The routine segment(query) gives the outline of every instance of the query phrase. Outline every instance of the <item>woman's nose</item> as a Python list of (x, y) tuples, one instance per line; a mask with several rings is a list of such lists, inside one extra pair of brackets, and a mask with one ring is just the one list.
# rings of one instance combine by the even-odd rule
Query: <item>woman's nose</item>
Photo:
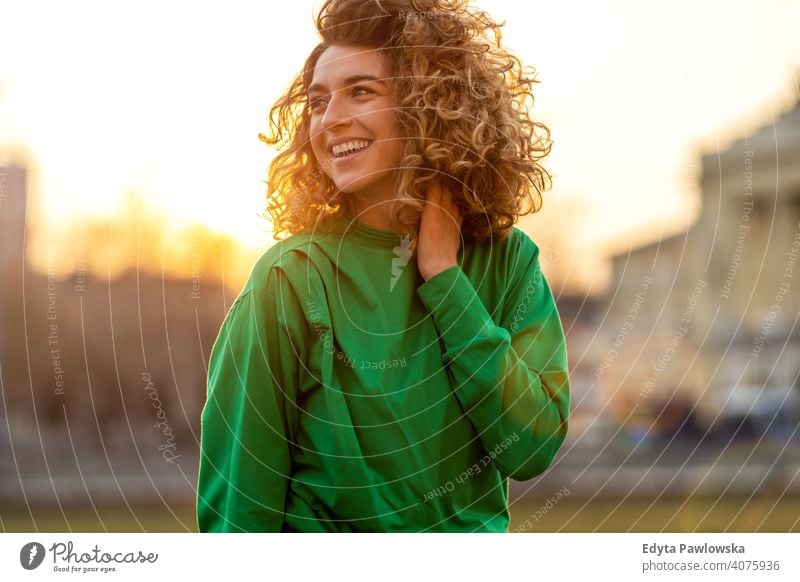
[(352, 117), (352, 113), (349, 108), (344, 91), (335, 91), (331, 96), (322, 118), (322, 128), (327, 129), (340, 125), (349, 123)]

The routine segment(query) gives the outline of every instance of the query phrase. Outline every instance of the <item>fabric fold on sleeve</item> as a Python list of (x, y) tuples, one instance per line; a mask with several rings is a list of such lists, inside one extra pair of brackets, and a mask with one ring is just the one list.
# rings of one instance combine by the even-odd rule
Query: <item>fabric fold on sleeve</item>
[(473, 285), (460, 266), (453, 266), (433, 276), (417, 288), (417, 294), (431, 315), (443, 344), (442, 360), (451, 378), (455, 395), (479, 436), (483, 447), (501, 473), (516, 480), (528, 480), (542, 473), (549, 467), (567, 435), (569, 407), (569, 382), (566, 345), (562, 326), (551, 290), (540, 269), (537, 246), (520, 230), (517, 262), (519, 267), (506, 295), (501, 324), (497, 326), (477, 294)]
[(298, 374), (302, 337), (298, 337), (299, 324), (291, 331), (285, 321), (304, 322), (297, 299), (278, 270), (272, 270), (263, 288), (248, 286), (228, 311), (211, 351), (207, 379), (207, 399), (201, 415), (201, 451), (197, 496), (198, 529), (202, 532), (281, 532), (284, 521), (285, 501), (291, 476), (291, 446), (297, 419), (294, 405)]

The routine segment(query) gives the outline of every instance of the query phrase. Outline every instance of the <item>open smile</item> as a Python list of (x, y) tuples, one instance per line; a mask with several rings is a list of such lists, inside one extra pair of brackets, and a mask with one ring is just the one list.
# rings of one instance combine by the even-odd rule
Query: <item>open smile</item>
[(371, 146), (373, 142), (372, 140), (354, 140), (341, 144), (335, 145), (329, 149), (332, 159), (336, 164), (352, 160), (357, 157)]

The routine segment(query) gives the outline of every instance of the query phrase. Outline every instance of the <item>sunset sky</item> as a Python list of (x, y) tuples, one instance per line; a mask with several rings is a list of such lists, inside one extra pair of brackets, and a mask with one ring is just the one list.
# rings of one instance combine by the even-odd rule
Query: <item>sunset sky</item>
[[(267, 128), (266, 113), (316, 42), (311, 14), (322, 1), (198, 3), (141, 1), (124, 4), (103, 2), (4, 2), (0, 55), (0, 148), (27, 152), (35, 169), (34, 183), (44, 214), (38, 214), (40, 232), (56, 233), (80, 214), (116, 213), (126, 192), (138, 191), (175, 226), (196, 222), (236, 236), (245, 245), (262, 249), (271, 240), (256, 213), (262, 210), (266, 169), (273, 152), (256, 137)], [(724, 149), (732, 138), (751, 133), (790, 106), (798, 94), (800, 63), (800, 2), (771, 0), (758, 3), (698, 0), (654, 4), (625, 0), (602, 2), (529, 2), (484, 0), (476, 4), (505, 22), (505, 44), (539, 72), (535, 116), (551, 128), (555, 145), (547, 166), (554, 174), (554, 189), (546, 194), (543, 214), (522, 225), (536, 241), (573, 240), (561, 267), (588, 284), (609, 244), (618, 250), (687, 228), (698, 212), (691, 177), (699, 172), (698, 153)]]

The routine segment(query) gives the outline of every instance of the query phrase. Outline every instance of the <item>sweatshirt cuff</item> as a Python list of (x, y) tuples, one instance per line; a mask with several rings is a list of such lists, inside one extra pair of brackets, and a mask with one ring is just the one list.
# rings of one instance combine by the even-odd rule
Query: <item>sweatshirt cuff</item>
[(447, 347), (451, 348), (468, 344), (478, 336), (495, 327), (495, 323), (477, 294), (471, 282), (458, 264), (438, 273), (426, 281), (417, 288), (417, 295), (432, 316), (439, 333)]

